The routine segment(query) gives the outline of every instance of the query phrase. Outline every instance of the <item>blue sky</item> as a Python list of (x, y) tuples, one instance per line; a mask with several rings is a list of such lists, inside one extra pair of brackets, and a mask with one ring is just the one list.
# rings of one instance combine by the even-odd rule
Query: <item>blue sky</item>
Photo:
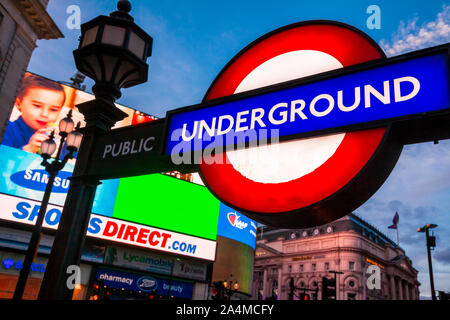
[[(119, 103), (159, 117), (164, 117), (167, 110), (199, 103), (211, 83), (226, 63), (246, 45), (268, 32), (294, 22), (317, 19), (337, 20), (354, 26), (365, 32), (381, 45), (389, 57), (406, 52), (445, 43), (450, 41), (450, 3), (438, 0), (428, 1), (405, 0), (395, 1), (358, 0), (352, 1), (327, 1), (323, 0), (307, 1), (241, 1), (230, 0), (226, 1), (159, 1), (133, 0), (132, 14), (136, 22), (154, 38), (153, 54), (149, 61), (149, 81), (134, 88), (124, 89)], [(392, 174), (374, 196), (355, 212), (394, 240), (396, 231), (387, 228), (391, 223), (395, 211), (399, 211), (400, 219), (399, 227), (400, 243), (419, 271), (420, 290), (423, 297), (430, 296), (427, 259), (424, 235), (415, 231), (426, 223), (436, 223), (437, 246), (433, 253), (433, 264), (436, 290), (450, 291), (450, 140), (438, 144), (428, 143), (406, 146)], [(78, 5), (81, 10), (81, 21), (85, 22), (100, 14), (108, 14), (115, 10), (116, 1), (96, 0), (87, 1), (61, 0), (50, 0), (48, 11), (64, 34), (64, 39), (39, 41), (31, 59), (28, 70), (55, 80), (66, 81), (76, 72), (71, 51), (78, 46), (79, 29), (70, 29), (65, 25), (69, 15), (65, 10), (71, 5)], [(381, 28), (369, 30), (365, 23), (370, 15), (365, 12), (370, 5), (378, 5), (381, 11)], [(93, 83), (88, 81), (88, 92)]]

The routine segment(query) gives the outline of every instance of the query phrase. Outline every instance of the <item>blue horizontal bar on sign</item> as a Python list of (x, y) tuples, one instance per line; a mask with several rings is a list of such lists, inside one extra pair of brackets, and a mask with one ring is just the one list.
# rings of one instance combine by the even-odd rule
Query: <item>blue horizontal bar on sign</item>
[(352, 125), (391, 120), (402, 117), (449, 109), (449, 58), (447, 50), (427, 55), (409, 57), (393, 63), (390, 59), (375, 66), (323, 79), (247, 96), (239, 96), (234, 100), (230, 97), (229, 101), (182, 109), (169, 112), (167, 118), (169, 122), (165, 155), (177, 154), (199, 150), (212, 146), (216, 149), (229, 145), (234, 145), (247, 141), (261, 141), (265, 139), (288, 137), (306, 133), (336, 128), (344, 128)]

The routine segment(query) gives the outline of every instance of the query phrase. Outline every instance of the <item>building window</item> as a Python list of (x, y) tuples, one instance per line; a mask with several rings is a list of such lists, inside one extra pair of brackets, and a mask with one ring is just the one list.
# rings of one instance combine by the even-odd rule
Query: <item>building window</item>
[(328, 271), (329, 269), (329, 264), (327, 261), (325, 264), (325, 270)]
[(278, 273), (278, 272), (277, 268), (272, 268), (271, 271), (272, 275), (277, 275)]
[(288, 272), (291, 273), (292, 271), (292, 265), (288, 265)]
[(258, 289), (262, 290), (264, 285), (263, 286), (263, 281), (259, 281), (258, 284)]
[(275, 299), (278, 297), (278, 284), (276, 280), (275, 279), (272, 283), (272, 298)]
[(349, 270), (353, 271), (354, 269), (354, 263), (355, 262), (351, 261), (349, 263)]
[(315, 272), (316, 270), (316, 265), (314, 262), (312, 265), (312, 271)]
[(279, 287), (278, 286), (277, 280), (274, 280), (272, 283), (272, 289), (275, 290)]
[(303, 272), (304, 270), (304, 266), (302, 263), (300, 266), (300, 272)]

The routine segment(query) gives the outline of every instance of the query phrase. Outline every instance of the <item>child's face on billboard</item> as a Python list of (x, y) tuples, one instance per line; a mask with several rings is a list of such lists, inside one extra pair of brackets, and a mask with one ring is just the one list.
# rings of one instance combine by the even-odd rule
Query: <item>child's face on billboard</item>
[(43, 129), (47, 127), (52, 123), (55, 123), (63, 106), (64, 100), (64, 95), (62, 92), (43, 88), (30, 88), (23, 97), (22, 99), (18, 99), (16, 104), (20, 112), (25, 123), (30, 127), (35, 130)]

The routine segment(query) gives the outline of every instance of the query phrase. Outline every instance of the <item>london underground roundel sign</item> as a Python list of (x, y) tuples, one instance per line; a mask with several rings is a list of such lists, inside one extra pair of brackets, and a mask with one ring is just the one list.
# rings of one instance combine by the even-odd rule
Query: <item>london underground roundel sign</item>
[[(389, 126), (288, 141), (277, 144), (224, 152), (221, 156), (223, 161), (209, 161), (205, 158), (200, 165), (200, 175), (211, 192), (223, 202), (257, 221), (270, 225), (288, 228), (298, 228), (323, 224), (342, 217), (358, 207), (365, 201), (382, 185), (397, 161), (402, 148), (393, 138)], [(345, 24), (329, 21), (308, 21), (287, 26), (272, 32), (253, 42), (234, 57), (219, 74), (207, 92), (204, 101), (348, 66), (386, 57), (378, 45), (362, 32)]]

